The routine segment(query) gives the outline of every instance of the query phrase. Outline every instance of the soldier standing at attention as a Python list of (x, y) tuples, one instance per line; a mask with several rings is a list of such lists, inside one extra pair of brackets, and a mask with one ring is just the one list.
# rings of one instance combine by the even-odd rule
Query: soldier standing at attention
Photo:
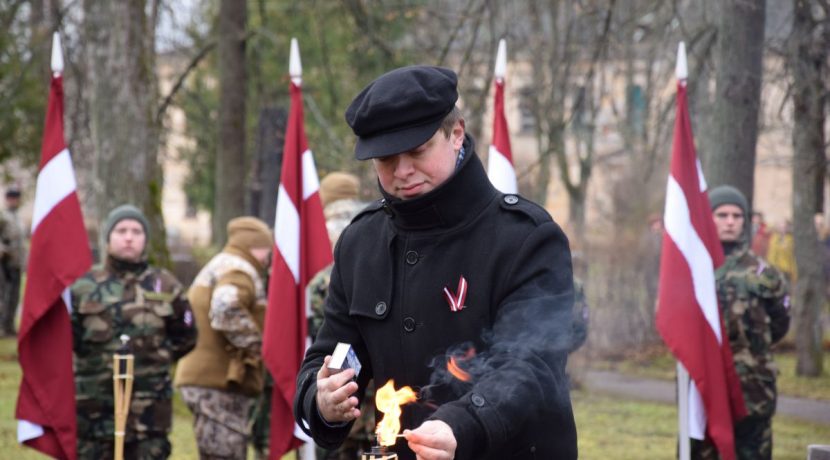
[(140, 210), (130, 205), (121, 205), (109, 213), (101, 233), (106, 239), (106, 259), (77, 281), (71, 288), (73, 341), (79, 459), (111, 459), (114, 455), (113, 385), (112, 356), (121, 346), (120, 335), (129, 335), (129, 352), (135, 356), (135, 378), (125, 437), (125, 459), (165, 459), (170, 455), (171, 445), (167, 438), (171, 428), (172, 414), (172, 390), (169, 370), (172, 363), (192, 349), (196, 341), (196, 331), (190, 307), (179, 282), (169, 271), (148, 265), (145, 251), (148, 237), (148, 221)]
[[(771, 346), (783, 338), (789, 327), (789, 299), (784, 275), (750, 250), (745, 223), (748, 213), (748, 202), (739, 190), (730, 186), (720, 186), (708, 191), (716, 229), (726, 257), (725, 262), (715, 273), (718, 299), (729, 340), (748, 415), (735, 423), (734, 432), (737, 458), (742, 460), (757, 459), (772, 459), (772, 434), (771, 419), (775, 411), (777, 394), (775, 382), (778, 371), (772, 357)], [(692, 457), (696, 459), (718, 459), (718, 454), (710, 441), (692, 441)]]
[(25, 232), (19, 218), (18, 211), (20, 205), (21, 191), (15, 187), (9, 187), (5, 194), (6, 207), (0, 214), (0, 329), (0, 333), (7, 336), (15, 335), (14, 321), (20, 297), (21, 275), (24, 269), (26, 255), (24, 238)]

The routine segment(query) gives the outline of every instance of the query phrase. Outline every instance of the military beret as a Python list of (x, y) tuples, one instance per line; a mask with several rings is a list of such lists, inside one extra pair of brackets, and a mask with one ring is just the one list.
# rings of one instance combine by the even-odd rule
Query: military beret
[(708, 191), (708, 195), (712, 212), (724, 204), (732, 204), (741, 208), (745, 217), (748, 215), (748, 208), (749, 208), (747, 200), (743, 193), (735, 187), (727, 185), (721, 185)]
[(360, 160), (390, 156), (414, 149), (429, 140), (439, 128), (444, 118), (452, 111), (458, 98), (456, 73), (449, 69), (431, 66), (410, 66), (396, 69), (380, 76), (360, 92), (351, 103), (345, 113), (346, 121), (358, 137), (355, 149), (355, 157)]

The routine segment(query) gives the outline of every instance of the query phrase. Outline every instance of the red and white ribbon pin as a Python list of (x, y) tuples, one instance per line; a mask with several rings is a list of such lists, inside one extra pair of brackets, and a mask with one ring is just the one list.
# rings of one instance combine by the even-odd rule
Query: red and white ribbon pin
[(462, 275), (458, 281), (457, 295), (453, 295), (453, 294), (446, 285), (443, 289), (443, 291), (445, 298), (449, 304), (451, 311), (456, 312), (461, 310), (466, 307), (464, 304), (466, 297), (468, 284), (466, 280)]

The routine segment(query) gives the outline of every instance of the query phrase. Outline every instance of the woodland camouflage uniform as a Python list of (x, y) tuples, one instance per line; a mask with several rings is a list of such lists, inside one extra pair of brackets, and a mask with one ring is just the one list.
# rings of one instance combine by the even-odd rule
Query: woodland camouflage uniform
[(15, 334), (14, 323), (16, 309), (19, 302), (21, 276), (25, 263), (24, 231), (20, 223), (17, 213), (8, 209), (0, 211), (0, 329), (0, 333), (11, 335)]
[[(730, 252), (729, 244), (723, 243), (727, 257), (722, 266), (715, 272), (717, 294), (725, 329), (730, 343), (736, 370), (739, 377), (747, 413), (746, 417), (736, 422), (734, 430), (737, 460), (772, 459), (772, 434), (771, 419), (775, 412), (777, 395), (776, 380), (778, 369), (774, 362), (771, 347), (785, 336), (790, 323), (788, 284), (783, 273), (752, 252), (743, 240)], [(712, 444), (707, 441), (702, 443), (693, 443), (693, 459), (717, 459), (718, 455)], [(741, 199), (722, 202), (737, 205), (743, 209), (745, 218), (748, 214), (745, 203)], [(731, 189), (731, 193), (741, 193), (727, 186), (721, 186), (720, 190)], [(713, 203), (713, 210), (718, 207)]]
[(96, 266), (71, 287), (73, 309), (71, 314), (78, 423), (78, 459), (105, 459), (113, 457), (113, 391), (112, 368), (113, 354), (122, 346), (119, 337), (124, 334), (130, 337), (129, 350), (135, 357), (135, 378), (125, 438), (125, 458), (162, 459), (170, 455), (170, 444), (166, 437), (171, 428), (172, 392), (169, 370), (172, 363), (191, 349), (196, 342), (196, 332), (189, 304), (182, 294), (182, 286), (173, 275), (165, 270), (149, 266), (146, 262), (130, 263), (109, 256), (105, 264)]

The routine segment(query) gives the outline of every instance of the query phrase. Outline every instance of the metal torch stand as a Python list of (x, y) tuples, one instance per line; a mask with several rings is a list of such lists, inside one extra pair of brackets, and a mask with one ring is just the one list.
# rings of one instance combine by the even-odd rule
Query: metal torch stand
[(385, 447), (378, 446), (374, 446), (367, 452), (361, 452), (360, 460), (397, 460), (398, 458), (397, 454), (393, 452), (388, 452)]
[(114, 422), (115, 426), (114, 437), (114, 445), (115, 449), (114, 456), (114, 460), (123, 460), (124, 456), (124, 448), (125, 430), (131, 399), (132, 390), (134, 378), (134, 355), (130, 354), (115, 354), (113, 357), (113, 378), (114, 400)]

